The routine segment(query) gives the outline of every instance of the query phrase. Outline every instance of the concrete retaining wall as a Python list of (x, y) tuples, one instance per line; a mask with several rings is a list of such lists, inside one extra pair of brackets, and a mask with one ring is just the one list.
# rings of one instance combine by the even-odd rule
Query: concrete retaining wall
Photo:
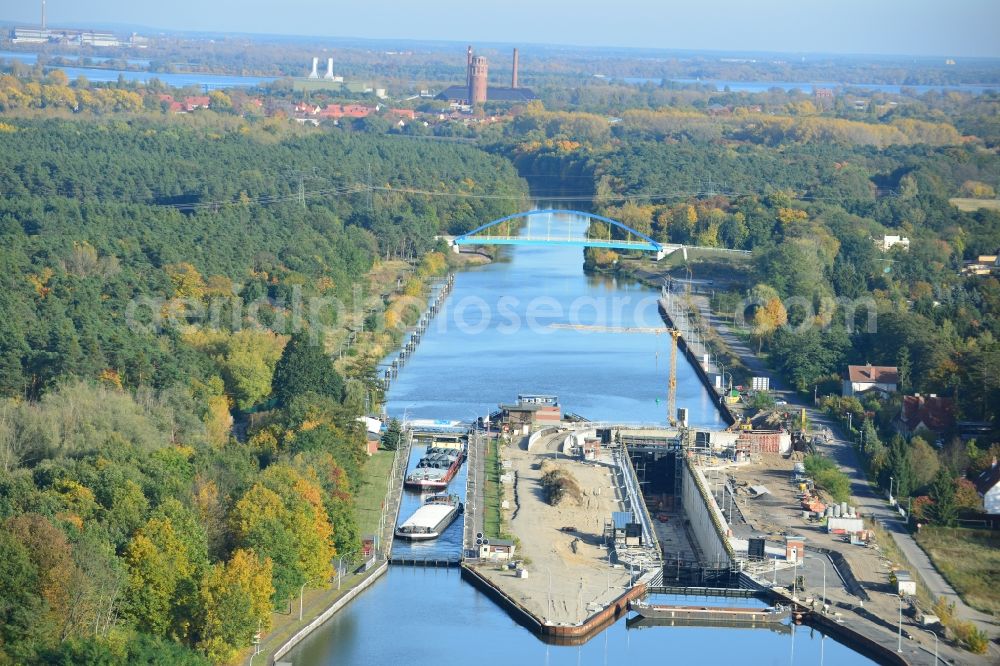
[(559, 428), (554, 426), (550, 426), (541, 429), (533, 433), (528, 437), (527, 446), (527, 450), (530, 452), (537, 443), (544, 437), (555, 433), (559, 431)]
[(733, 554), (732, 549), (725, 535), (725, 522), (714, 501), (696, 477), (697, 473), (685, 460), (682, 484), (682, 501), (685, 513), (690, 523), (691, 529), (707, 563), (716, 561), (728, 564)]
[(384, 562), (372, 571), (368, 577), (342, 597), (277, 649), (267, 662), (273, 666), (274, 662), (282, 657), (361, 593), (369, 587), (388, 570), (389, 562)]
[[(691, 350), (687, 345), (683, 337), (678, 340), (679, 348), (708, 390), (728, 426), (734, 424), (736, 419), (730, 408), (721, 397), (720, 393), (702, 366), (701, 361)], [(668, 313), (662, 297), (659, 301), (659, 311), (664, 323), (671, 327), (675, 326)]]

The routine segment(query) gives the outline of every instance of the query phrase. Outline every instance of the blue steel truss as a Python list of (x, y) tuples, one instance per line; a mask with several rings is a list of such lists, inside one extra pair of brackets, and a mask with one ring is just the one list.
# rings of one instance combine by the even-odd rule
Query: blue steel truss
[[(641, 250), (660, 252), (664, 249), (663, 245), (649, 237), (615, 220), (595, 214), (580, 211), (560, 209), (547, 209), (517, 213), (487, 223), (454, 239), (454, 245), (523, 245), (546, 244)], [(548, 214), (556, 215), (560, 214), (581, 216), (607, 223), (643, 240), (637, 241), (591, 238), (557, 238), (549, 236), (543, 237), (499, 236), (474, 236), (480, 232), (508, 221)]]

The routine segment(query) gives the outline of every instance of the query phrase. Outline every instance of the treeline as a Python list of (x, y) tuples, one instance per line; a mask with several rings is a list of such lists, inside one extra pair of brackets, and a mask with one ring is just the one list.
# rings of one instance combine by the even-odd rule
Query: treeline
[[(119, 118), (109, 121), (7, 119), (0, 132), (0, 585), (0, 663), (193, 663), (230, 661), (300, 586), (325, 586), (335, 557), (356, 558), (360, 543), (353, 502), (366, 458), (364, 429), (354, 420), (381, 397), (367, 356), (334, 368), (330, 344), (346, 338), (348, 328), (397, 328), (409, 315), (402, 305), (385, 310), (384, 302), (420, 294), (420, 278), (445, 269), (433, 235), (459, 231), (513, 211), (518, 201), (405, 194), (402, 189), (519, 196), (523, 186), (508, 162), (470, 147), (206, 116), (195, 118)], [(346, 305), (310, 311), (310, 299)], [(395, 270), (404, 271), (399, 296), (381, 294), (396, 287)], [(422, 258), (409, 270), (401, 260)]]

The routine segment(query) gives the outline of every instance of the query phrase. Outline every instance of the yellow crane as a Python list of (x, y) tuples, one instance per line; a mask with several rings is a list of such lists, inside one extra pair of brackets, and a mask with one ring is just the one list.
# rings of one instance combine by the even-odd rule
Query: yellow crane
[(677, 383), (676, 376), (678, 340), (682, 334), (675, 328), (633, 327), (624, 327), (572, 324), (564, 324), (554, 323), (549, 325), (549, 329), (570, 330), (577, 330), (581, 331), (623, 334), (649, 334), (654, 335), (669, 334), (671, 338), (670, 361), (668, 380), (667, 411), (668, 423), (672, 426), (677, 425), (676, 410), (676, 393)]

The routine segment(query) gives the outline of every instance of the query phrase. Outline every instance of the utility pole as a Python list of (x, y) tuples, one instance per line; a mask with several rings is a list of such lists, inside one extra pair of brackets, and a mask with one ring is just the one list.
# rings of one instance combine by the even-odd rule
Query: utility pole
[(367, 193), (367, 204), (370, 217), (374, 217), (373, 188), (373, 180), (371, 163), (370, 161), (366, 163)]

